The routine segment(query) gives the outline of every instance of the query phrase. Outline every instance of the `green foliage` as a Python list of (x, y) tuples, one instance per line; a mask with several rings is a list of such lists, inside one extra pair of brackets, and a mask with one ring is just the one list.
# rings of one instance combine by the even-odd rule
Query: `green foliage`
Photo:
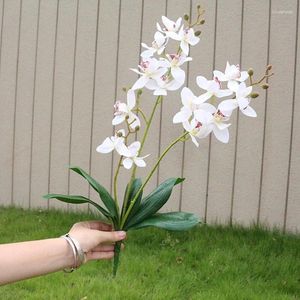
[(79, 204), (88, 203), (92, 205), (98, 209), (102, 214), (108, 218), (111, 218), (111, 216), (109, 212), (108, 212), (102, 207), (96, 203), (89, 199), (85, 197), (77, 195), (71, 195), (53, 194), (47, 194), (42, 197), (48, 200), (51, 199), (56, 199), (63, 202), (74, 204)]
[[(128, 199), (125, 211), (127, 211), (128, 207), (130, 206), (131, 202), (134, 198), (141, 187), (142, 186), (142, 182), (141, 178), (135, 178), (132, 183), (128, 195)], [(138, 196), (130, 212), (128, 219), (130, 220), (131, 217), (136, 213), (139, 208), (141, 201), (143, 193), (143, 191), (141, 191)], [(127, 194), (127, 191), (129, 187), (130, 183), (128, 183), (125, 193), (124, 201)]]
[(172, 192), (173, 187), (181, 182), (185, 179), (177, 178), (170, 178), (159, 185), (156, 189), (143, 199), (140, 206), (135, 215), (134, 215), (128, 220), (126, 225), (124, 229), (129, 229), (134, 225), (138, 224), (154, 214), (167, 202)]
[(129, 229), (139, 229), (147, 227), (156, 227), (168, 230), (175, 231), (182, 231), (190, 229), (196, 225), (199, 224), (200, 220), (195, 215), (191, 213), (179, 212), (171, 212), (169, 213), (159, 213), (154, 215), (135, 225), (134, 225)]
[(106, 189), (101, 185), (93, 178), (85, 172), (85, 171), (78, 167), (70, 167), (71, 170), (77, 173), (86, 179), (93, 189), (99, 194), (100, 198), (114, 219), (118, 219), (118, 215), (116, 205), (114, 200)]

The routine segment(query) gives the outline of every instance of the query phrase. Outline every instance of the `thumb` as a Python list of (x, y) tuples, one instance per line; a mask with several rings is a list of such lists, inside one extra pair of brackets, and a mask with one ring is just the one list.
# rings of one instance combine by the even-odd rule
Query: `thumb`
[(98, 231), (98, 235), (100, 242), (100, 243), (111, 242), (115, 242), (123, 240), (126, 236), (126, 232), (124, 231)]

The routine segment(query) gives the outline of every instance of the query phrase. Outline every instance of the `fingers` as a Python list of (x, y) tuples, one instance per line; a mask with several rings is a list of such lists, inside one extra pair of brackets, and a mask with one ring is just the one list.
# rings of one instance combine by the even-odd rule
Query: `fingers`
[(100, 221), (87, 221), (88, 225), (89, 223), (89, 228), (91, 229), (105, 231), (111, 231), (112, 229), (112, 225), (104, 223)]
[[(100, 245), (92, 249), (93, 252), (100, 252), (98, 251), (107, 252), (114, 251), (114, 244), (110, 244), (108, 245)], [(122, 251), (124, 249), (124, 245), (122, 242), (121, 247)]]
[(106, 259), (110, 259), (114, 257), (114, 253), (113, 251), (110, 251), (106, 252), (88, 252), (86, 255), (87, 260), (93, 260)]
[(126, 238), (126, 232), (124, 231), (110, 231), (112, 232), (106, 231), (98, 231), (99, 243), (114, 242), (120, 241)]
[[(112, 259), (114, 256), (114, 245), (101, 245), (103, 246), (98, 246), (96, 247), (91, 251), (86, 254), (86, 257), (87, 261), (92, 260), (108, 259)], [(124, 244), (122, 244), (121, 247), (122, 251), (124, 248)]]

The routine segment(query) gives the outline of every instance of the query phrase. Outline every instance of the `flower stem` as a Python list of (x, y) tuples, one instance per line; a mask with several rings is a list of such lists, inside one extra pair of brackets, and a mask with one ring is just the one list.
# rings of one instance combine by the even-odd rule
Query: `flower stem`
[(121, 156), (119, 160), (118, 164), (114, 177), (114, 197), (115, 201), (118, 214), (119, 214), (119, 206), (117, 192), (117, 181), (120, 169), (123, 156)]
[(142, 191), (146, 185), (149, 181), (156, 170), (159, 164), (163, 158), (173, 146), (184, 139), (188, 133), (189, 132), (184, 132), (184, 133), (173, 141), (164, 151), (159, 158), (150, 172), (142, 186), (140, 188), (131, 202), (124, 216), (121, 221), (121, 224), (120, 229), (122, 229), (125, 224), (126, 221), (133, 206), (139, 195)]
[(113, 270), (112, 274), (114, 278), (115, 277), (117, 272), (120, 260), (120, 254), (121, 246), (122, 242), (120, 241), (118, 242), (116, 242), (114, 248), (114, 253), (113, 266)]
[[(163, 98), (162, 96), (158, 96), (155, 103), (148, 121), (146, 124), (146, 128), (141, 142), (141, 146), (139, 150), (139, 154), (137, 155), (140, 155), (147, 137), (155, 112), (158, 106), (161, 102)], [(134, 165), (127, 191), (125, 197), (124, 202), (122, 208), (122, 217), (125, 212), (125, 211), (127, 205), (129, 194), (134, 178), (135, 178), (137, 166), (135, 165)]]

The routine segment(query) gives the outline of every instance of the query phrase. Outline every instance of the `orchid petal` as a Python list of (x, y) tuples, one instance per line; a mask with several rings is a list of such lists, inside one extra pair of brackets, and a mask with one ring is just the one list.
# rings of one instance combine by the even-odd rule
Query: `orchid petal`
[(202, 89), (207, 90), (208, 85), (208, 81), (205, 77), (201, 76), (197, 76), (196, 81), (198, 86)]
[(140, 77), (135, 83), (132, 87), (132, 90), (135, 90), (143, 88), (145, 86), (149, 79), (147, 77), (146, 79), (146, 75), (145, 77), (144, 75)]
[(130, 158), (126, 158), (123, 160), (123, 164), (124, 168), (129, 169), (131, 168), (133, 164), (133, 160)]
[(114, 144), (108, 136), (103, 142), (103, 143), (96, 148), (96, 151), (102, 153), (108, 153), (114, 150)]
[(220, 81), (227, 81), (227, 79), (224, 73), (223, 73), (219, 71), (215, 70), (216, 71), (213, 71), (214, 78), (215, 77)]
[(241, 110), (243, 114), (247, 115), (245, 116), (253, 117), (257, 117), (257, 114), (253, 108), (249, 106), (247, 106), (247, 107), (242, 110)]
[(112, 123), (113, 126), (118, 125), (125, 121), (125, 115), (123, 114), (121, 115), (117, 115), (113, 118)]
[(135, 164), (139, 167), (146, 167), (146, 164), (144, 160), (142, 159), (144, 158), (138, 157), (134, 157), (133, 159)]
[(229, 133), (228, 128), (226, 128), (222, 130), (218, 129), (220, 128), (214, 127), (213, 130), (213, 132), (216, 138), (223, 143), (228, 143), (229, 139)]

